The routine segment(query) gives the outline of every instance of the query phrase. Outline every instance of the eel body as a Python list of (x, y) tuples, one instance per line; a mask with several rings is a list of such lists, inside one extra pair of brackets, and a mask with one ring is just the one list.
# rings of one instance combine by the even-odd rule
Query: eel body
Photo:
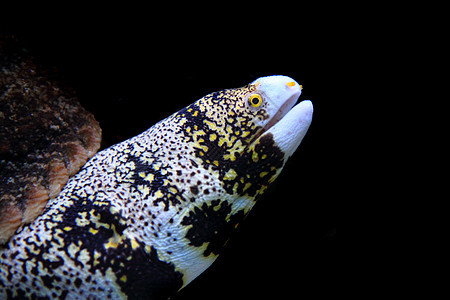
[(254, 205), (258, 198), (277, 177), (288, 159), (297, 148), (309, 127), (312, 117), (312, 105), (310, 101), (303, 101), (294, 106), (301, 92), (301, 86), (291, 78), (283, 76), (261, 77), (245, 87), (211, 93), (154, 125), (142, 134), (97, 153), (67, 184), (57, 198), (49, 201), (43, 213), (33, 223), (23, 226), (0, 251), (0, 299), (45, 297), (67, 299), (166, 299), (185, 286), (213, 263), (230, 236)]

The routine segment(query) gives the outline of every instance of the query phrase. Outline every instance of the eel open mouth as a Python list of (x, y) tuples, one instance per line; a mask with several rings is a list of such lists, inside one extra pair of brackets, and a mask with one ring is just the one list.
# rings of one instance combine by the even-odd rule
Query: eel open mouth
[(284, 102), (277, 112), (265, 126), (262, 131), (263, 133), (270, 129), (270, 128), (282, 119), (291, 109), (297, 101), (299, 97), (299, 94), (293, 94), (288, 100)]
[(289, 77), (285, 76), (270, 76), (261, 78), (252, 83), (257, 85), (258, 89), (262, 91), (267, 97), (275, 111), (273, 116), (261, 131), (259, 135), (255, 138), (255, 142), (265, 135), (271, 134), (276, 144), (285, 154), (285, 160), (290, 157), (300, 144), (308, 129), (312, 120), (313, 106), (310, 100), (305, 100), (295, 105), (302, 91), (302, 86)]
[(312, 102), (308, 100), (304, 100), (289, 110), (285, 114), (282, 118), (261, 135), (263, 136), (271, 133), (276, 144), (285, 154), (285, 161), (293, 154), (300, 144), (303, 138), (308, 130), (312, 120), (313, 108)]

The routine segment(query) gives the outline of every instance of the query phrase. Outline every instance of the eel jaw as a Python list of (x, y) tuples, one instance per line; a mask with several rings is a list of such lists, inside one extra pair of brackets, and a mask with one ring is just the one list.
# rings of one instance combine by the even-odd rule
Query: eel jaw
[(268, 131), (270, 128), (281, 120), (294, 105), (297, 101), (300, 94), (301, 93), (295, 93), (284, 102), (278, 110), (276, 114), (272, 117), (268, 123), (264, 126), (263, 131), (264, 132)]
[(308, 100), (304, 100), (291, 109), (282, 118), (260, 136), (271, 134), (273, 135), (273, 139), (276, 144), (285, 154), (285, 161), (293, 154), (300, 144), (305, 135), (308, 130), (312, 120), (313, 108), (312, 102)]
[(285, 155), (285, 161), (293, 154), (300, 144), (308, 129), (312, 121), (313, 107), (311, 101), (307, 100), (301, 102), (294, 107), (302, 91), (302, 86), (290, 77), (284, 76), (271, 76), (260, 78), (253, 82), (257, 87), (267, 98), (271, 105), (272, 109), (269, 113), (274, 115), (265, 126), (256, 140), (258, 140), (264, 136), (271, 134), (277, 146), (282, 150)]

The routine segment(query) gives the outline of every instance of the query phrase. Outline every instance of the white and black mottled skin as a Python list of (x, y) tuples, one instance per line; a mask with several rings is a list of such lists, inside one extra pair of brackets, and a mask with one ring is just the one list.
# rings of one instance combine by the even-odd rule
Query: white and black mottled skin
[(212, 264), (232, 232), (244, 218), (254, 205), (256, 200), (277, 177), (289, 156), (295, 151), (309, 127), (312, 116), (312, 105), (310, 101), (304, 101), (293, 107), (301, 92), (301, 86), (292, 79), (284, 76), (262, 77), (242, 88), (225, 90), (210, 94), (156, 124), (141, 134), (98, 153), (71, 179), (57, 198), (49, 202), (43, 214), (32, 223), (23, 227), (0, 251), (0, 299), (47, 297), (51, 298), (82, 299), (166, 299), (182, 288)]

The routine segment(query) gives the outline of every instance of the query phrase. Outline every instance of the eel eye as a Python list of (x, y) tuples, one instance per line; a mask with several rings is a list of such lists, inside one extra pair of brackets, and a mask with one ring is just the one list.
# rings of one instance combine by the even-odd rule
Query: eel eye
[(262, 97), (258, 94), (252, 94), (248, 99), (249, 104), (254, 107), (259, 107), (262, 103), (263, 102)]

